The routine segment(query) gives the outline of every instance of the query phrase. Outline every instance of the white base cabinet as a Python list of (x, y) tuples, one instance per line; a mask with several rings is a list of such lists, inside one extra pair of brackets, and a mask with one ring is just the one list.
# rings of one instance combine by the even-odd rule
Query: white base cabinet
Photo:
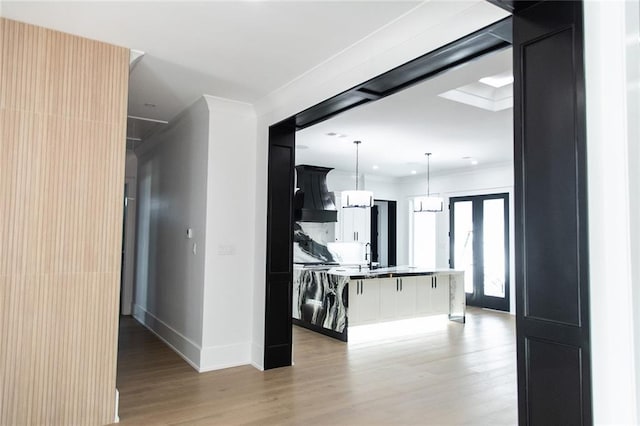
[(445, 314), (449, 313), (450, 292), (449, 281), (449, 275), (434, 275), (434, 288), (431, 297), (432, 314)]
[(379, 280), (366, 280), (360, 279), (358, 280), (351, 280), (349, 283), (348, 308), (347, 312), (349, 325), (373, 323), (379, 321), (380, 307), (380, 303), (381, 297)]
[(418, 283), (416, 287), (416, 310), (418, 314), (425, 315), (430, 315), (445, 314), (449, 313), (449, 302), (450, 298), (449, 279), (449, 275), (441, 274), (436, 275), (424, 276), (417, 277)]
[(450, 313), (450, 295), (449, 274), (440, 274), (413, 276), (397, 278), (380, 278), (351, 280), (349, 286), (349, 295), (348, 318), (349, 325), (357, 325), (415, 317)]
[(389, 320), (413, 317), (416, 313), (416, 277), (404, 277), (400, 278), (389, 278), (379, 279), (380, 283), (380, 320)]

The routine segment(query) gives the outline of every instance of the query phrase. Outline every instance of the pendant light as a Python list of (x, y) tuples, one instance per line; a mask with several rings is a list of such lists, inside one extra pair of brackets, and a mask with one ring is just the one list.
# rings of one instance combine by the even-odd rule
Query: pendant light
[(431, 153), (426, 153), (427, 159), (427, 193), (426, 197), (417, 197), (414, 201), (414, 212), (443, 212), (443, 199), (439, 197), (430, 197), (430, 159)]
[(362, 141), (354, 141), (356, 148), (356, 183), (355, 190), (345, 191), (342, 194), (342, 208), (365, 208), (373, 206), (373, 193), (370, 191), (359, 190), (359, 145)]

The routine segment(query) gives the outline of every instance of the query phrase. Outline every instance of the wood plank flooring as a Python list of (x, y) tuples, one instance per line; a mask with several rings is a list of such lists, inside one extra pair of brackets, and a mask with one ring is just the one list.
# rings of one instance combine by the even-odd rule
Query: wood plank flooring
[(428, 323), (424, 330), (416, 333), (375, 333), (374, 338), (366, 340), (353, 333), (354, 341), (346, 344), (298, 327), (294, 327), (294, 350), (295, 366), (262, 372), (250, 366), (245, 366), (198, 374), (170, 349), (129, 316), (121, 319), (117, 386), (120, 392), (120, 420), (122, 425), (174, 425), (283, 424), (354, 425), (387, 424), (455, 425), (464, 424), (492, 425), (517, 423), (516, 364), (514, 319), (511, 315), (471, 308), (465, 325), (451, 322), (442, 317)]

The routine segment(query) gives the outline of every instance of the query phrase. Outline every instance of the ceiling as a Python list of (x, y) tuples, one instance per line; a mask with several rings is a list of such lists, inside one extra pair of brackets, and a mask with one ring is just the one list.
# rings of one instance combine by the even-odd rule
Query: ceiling
[(252, 103), (262, 98), (418, 6), (423, 1), (251, 1), (167, 2), (118, 2), (2, 1), (2, 13), (4, 17), (34, 24), (142, 51), (146, 53), (132, 70), (130, 78), (129, 115), (161, 120), (170, 120), (204, 93)]
[[(255, 103), (356, 44), (370, 38), (387, 25), (420, 10), (423, 16), (437, 17), (444, 9), (437, 1), (373, 0), (339, 1), (333, 0), (192, 1), (69, 1), (1, 1), (2, 16), (146, 52), (132, 67), (129, 85), (129, 115), (146, 119), (129, 119), (127, 136), (131, 147), (164, 125), (158, 121), (169, 121), (200, 97), (203, 93), (250, 103)], [(398, 94), (351, 111), (298, 133), (298, 144), (309, 148), (296, 151), (299, 161), (351, 171), (355, 164), (354, 139), (362, 139), (361, 154), (363, 169), (370, 173), (391, 176), (401, 176), (425, 170), (424, 151), (433, 151), (432, 171), (468, 166), (461, 156), (475, 157), (482, 165), (511, 160), (511, 109), (492, 113), (437, 97), (439, 93), (477, 82), (479, 78), (508, 70), (510, 53), (503, 53), (492, 59), (478, 61)], [(461, 11), (483, 2), (459, 0), (458, 5)], [(345, 133), (347, 138), (327, 137), (328, 132)]]
[[(296, 133), (296, 163), (323, 166), (345, 171), (354, 171), (356, 154), (354, 140), (362, 141), (359, 147), (360, 171), (369, 175), (375, 175), (399, 177), (425, 173), (427, 165), (425, 153), (431, 152), (431, 172), (437, 172), (484, 167), (512, 162), (513, 156), (513, 107), (494, 111), (444, 98), (438, 95), (455, 89), (468, 91), (467, 86), (478, 87), (483, 85), (477, 81), (482, 78), (512, 71), (512, 53), (510, 48), (477, 59), (389, 97), (352, 109), (333, 118), (300, 131)], [(486, 85), (486, 91), (476, 91), (476, 96), (483, 94), (488, 97), (497, 92), (502, 98), (505, 92), (512, 92), (512, 84), (498, 89)], [(477, 101), (488, 102), (486, 98)]]

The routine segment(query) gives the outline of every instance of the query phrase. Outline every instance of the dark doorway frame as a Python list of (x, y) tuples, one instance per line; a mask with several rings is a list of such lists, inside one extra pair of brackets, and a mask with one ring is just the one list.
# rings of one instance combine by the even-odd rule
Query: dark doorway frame
[[(387, 248), (387, 256), (388, 258), (387, 265), (380, 265), (383, 266), (397, 266), (397, 202), (390, 200), (375, 199), (374, 202), (381, 202), (387, 204), (388, 213), (387, 222), (387, 237), (388, 241)], [(378, 216), (377, 206), (373, 205), (371, 212), (371, 240), (372, 262), (379, 262), (379, 251), (377, 234), (379, 231), (377, 224), (377, 214)]]
[(291, 365), (292, 342), (291, 323), (293, 208), (293, 183), (295, 132), (359, 105), (387, 96), (472, 59), (508, 46), (513, 39), (514, 77), (514, 163), (516, 282), (516, 327), (518, 378), (518, 412), (520, 424), (593, 424), (592, 409), (589, 290), (585, 82), (582, 2), (488, 0), (514, 15), (433, 51), (269, 127), (267, 239), (264, 362), (265, 369)]
[(291, 365), (292, 341), (292, 310), (291, 303), (293, 280), (293, 204), (295, 149), (295, 132), (325, 120), (349, 109), (388, 96), (478, 57), (509, 47), (512, 33), (512, 18), (508, 17), (373, 78), (269, 127), (267, 205), (267, 254), (266, 263), (264, 369), (269, 369)]
[[(481, 267), (474, 267), (474, 293), (466, 293), (466, 299), (467, 305), (475, 306), (508, 312), (510, 307), (510, 262), (509, 231), (509, 193), (498, 193), (493, 194), (453, 197), (449, 199), (450, 228), (449, 235), (449, 242), (450, 252), (449, 263), (451, 268), (455, 268), (455, 229), (454, 225), (455, 207), (455, 202), (470, 201), (473, 203), (473, 224), (474, 228), (473, 235), (473, 242), (474, 264)], [(505, 290), (505, 295), (504, 299), (484, 295), (475, 285), (484, 281), (484, 271), (483, 266), (484, 258), (483, 241), (484, 237), (482, 224), (484, 212), (482, 206), (482, 201), (492, 199), (504, 199), (504, 222)]]

